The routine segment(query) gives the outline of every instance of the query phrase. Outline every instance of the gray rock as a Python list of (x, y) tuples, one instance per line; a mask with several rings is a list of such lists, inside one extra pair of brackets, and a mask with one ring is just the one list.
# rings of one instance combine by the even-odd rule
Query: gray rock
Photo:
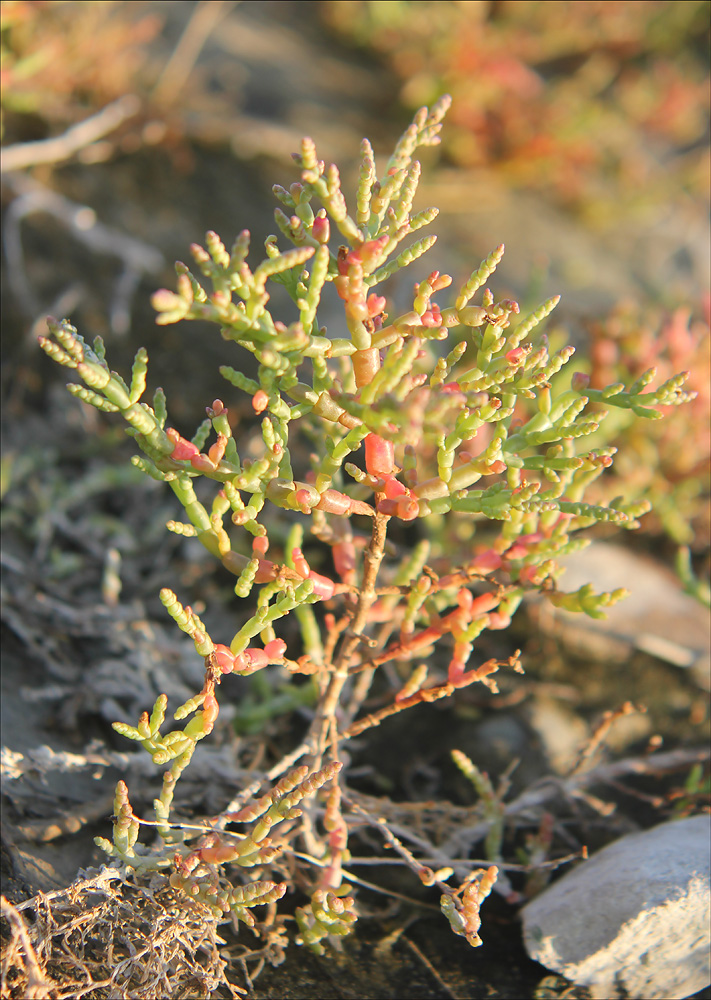
[(565, 775), (575, 766), (581, 748), (589, 737), (588, 727), (582, 718), (559, 700), (539, 692), (529, 702), (525, 709), (527, 720), (539, 738), (544, 749), (552, 770), (558, 775)]
[(586, 986), (597, 1000), (626, 996), (647, 1000), (682, 1000), (711, 984), (710, 958), (711, 944), (711, 816), (700, 815), (685, 819), (667, 822), (647, 831), (623, 837), (594, 855), (535, 898), (522, 911), (525, 944), (530, 957), (579, 985)]
[(696, 682), (707, 691), (711, 686), (709, 612), (696, 600), (684, 592), (678, 579), (673, 573), (649, 559), (619, 545), (598, 541), (561, 561), (567, 569), (561, 580), (561, 590), (573, 592), (586, 583), (593, 583), (596, 592), (611, 591), (623, 584), (630, 592), (629, 596), (606, 610), (606, 619), (592, 620), (583, 615), (556, 609), (555, 618), (560, 622), (601, 633), (625, 646), (639, 649), (681, 668), (689, 669)]

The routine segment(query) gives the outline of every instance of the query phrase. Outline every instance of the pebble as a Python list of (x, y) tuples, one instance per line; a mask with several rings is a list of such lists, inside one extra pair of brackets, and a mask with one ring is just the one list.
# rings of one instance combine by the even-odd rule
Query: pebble
[(522, 911), (524, 941), (530, 957), (581, 986), (587, 987), (594, 1000), (632, 996), (641, 1000), (683, 1000), (711, 984), (711, 815), (700, 815), (664, 823), (647, 831), (626, 835), (598, 852), (533, 899)]

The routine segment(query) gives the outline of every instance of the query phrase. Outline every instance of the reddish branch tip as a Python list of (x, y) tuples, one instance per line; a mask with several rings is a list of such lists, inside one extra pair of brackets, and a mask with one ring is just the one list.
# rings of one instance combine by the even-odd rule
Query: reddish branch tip
[(255, 413), (260, 414), (265, 410), (268, 404), (269, 400), (267, 393), (264, 390), (260, 389), (253, 395), (252, 404)]
[(199, 449), (193, 444), (185, 439), (173, 428), (166, 428), (166, 437), (173, 443), (174, 447), (170, 457), (177, 461), (191, 460), (199, 455)]

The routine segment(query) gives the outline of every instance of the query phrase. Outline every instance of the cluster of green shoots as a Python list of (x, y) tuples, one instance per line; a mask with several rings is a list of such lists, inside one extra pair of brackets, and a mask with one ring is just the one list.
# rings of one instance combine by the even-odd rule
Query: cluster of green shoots
[[(57, 362), (75, 370), (83, 384), (68, 387), (81, 401), (124, 418), (141, 454), (132, 461), (146, 474), (169, 485), (181, 503), (185, 520), (168, 522), (169, 531), (198, 538), (234, 577), (241, 625), (234, 636), (212, 636), (195, 612), (166, 587), (160, 600), (205, 661), (204, 688), (174, 712), (177, 728), (163, 732), (168, 699), (163, 695), (135, 726), (116, 722), (115, 730), (142, 745), (158, 768), (167, 765), (152, 821), (135, 817), (123, 781), (116, 787), (114, 841), (96, 841), (116, 862), (140, 871), (164, 870), (172, 886), (209, 905), (217, 916), (256, 924), (252, 908), (278, 900), (290, 886), (265, 876), (285, 853), (308, 870), (310, 901), (296, 911), (301, 943), (319, 951), (351, 930), (357, 915), (348, 870), (350, 830), (364, 815), (348, 794), (345, 743), (398, 713), (479, 682), (496, 692), (496, 671), (521, 668), (517, 652), (504, 662), (478, 656), (477, 639), (486, 630), (506, 629), (525, 594), (538, 593), (556, 606), (598, 617), (625, 592), (597, 593), (587, 585), (570, 594), (558, 589), (559, 559), (586, 544), (579, 532), (603, 520), (633, 528), (646, 506), (617, 499), (604, 506), (584, 502), (585, 489), (612, 464), (614, 448), (586, 449), (586, 437), (597, 430), (605, 412), (587, 413), (589, 400), (656, 419), (659, 406), (686, 401), (681, 374), (648, 391), (654, 373), (588, 393), (585, 376), (561, 381), (573, 347), (550, 354), (542, 323), (557, 303), (555, 296), (523, 318), (515, 300), (496, 301), (486, 283), (503, 257), (503, 245), (488, 255), (446, 305), (438, 303), (453, 279), (435, 270), (414, 286), (412, 309), (393, 318), (378, 286), (432, 248), (434, 235), (402, 243), (436, 218), (437, 210), (411, 211), (421, 171), (415, 149), (436, 144), (449, 99), (417, 113), (378, 180), (371, 143), (364, 139), (355, 204), (349, 213), (336, 167), (321, 162), (309, 138), (295, 157), (301, 178), (288, 189), (276, 186), (278, 236), (268, 236), (264, 260), (249, 267), (249, 233), (241, 232), (229, 251), (214, 232), (192, 250), (196, 272), (179, 262), (177, 294), (163, 289), (153, 296), (159, 325), (198, 319), (217, 325), (238, 367), (221, 366), (229, 397), (246, 392), (261, 421), (235, 438), (235, 408), (218, 399), (206, 406), (207, 418), (189, 439), (171, 425), (161, 388), (145, 403), (147, 352), (137, 352), (129, 384), (109, 368), (99, 339), (90, 348), (67, 322), (53, 323), (41, 347)], [(304, 739), (206, 826), (170, 819), (176, 783), (218, 718), (221, 683), (229, 699), (233, 676), (264, 671), (309, 676), (318, 694)], [(372, 822), (426, 886), (435, 886), (453, 931), (478, 946), (479, 906), (497, 878), (496, 865), (471, 871), (457, 886), (447, 865), (433, 870), (402, 845), (382, 820)], [(318, 321), (321, 298), (331, 283), (343, 304), (344, 321), (334, 337)], [(287, 324), (272, 317), (269, 287), (285, 286), (299, 316)], [(211, 507), (198, 498), (194, 485), (199, 478), (215, 483)], [(137, 840), (142, 822), (158, 833), (150, 846)], [(253, 356), (254, 379), (239, 370), (247, 351)]]

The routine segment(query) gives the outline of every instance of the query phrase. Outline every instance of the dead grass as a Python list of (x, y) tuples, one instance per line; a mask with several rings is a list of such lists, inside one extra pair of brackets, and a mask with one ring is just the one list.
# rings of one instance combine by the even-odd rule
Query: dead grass
[(163, 877), (141, 881), (114, 869), (104, 869), (99, 875), (77, 881), (66, 890), (38, 895), (16, 907), (2, 897), (2, 915), (5, 920), (0, 993), (2, 1000), (142, 1000), (224, 997), (235, 1000), (247, 991), (228, 981), (225, 972), (228, 962), (220, 955), (220, 946), (225, 944), (209, 909), (167, 886)]

